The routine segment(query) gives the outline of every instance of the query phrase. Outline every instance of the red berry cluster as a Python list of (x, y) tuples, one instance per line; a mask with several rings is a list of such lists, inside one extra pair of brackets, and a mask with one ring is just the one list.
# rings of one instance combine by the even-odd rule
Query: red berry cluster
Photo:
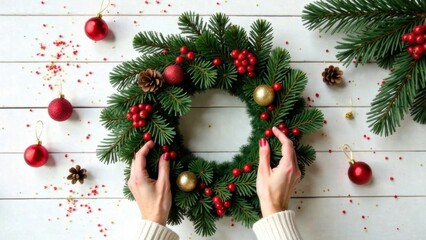
[[(286, 123), (281, 123), (276, 127), (281, 131), (287, 136), (288, 136), (290, 132), (289, 131), (289, 130), (285, 124)], [(292, 128), (291, 130), (291, 134), (296, 137), (300, 135), (300, 133), (301, 133), (299, 128)]]
[(234, 64), (237, 69), (237, 73), (242, 74), (247, 73), (247, 76), (251, 78), (255, 77), (255, 66), (257, 62), (257, 60), (253, 53), (249, 52), (250, 51), (246, 49), (241, 51), (240, 51), (236, 49), (232, 50), (230, 55), (234, 60)]
[(189, 61), (193, 61), (195, 58), (195, 54), (194, 52), (189, 50), (187, 46), (182, 46), (180, 49), (180, 55), (177, 56), (175, 60), (175, 63), (179, 65), (184, 63), (185, 59)]
[(165, 153), (169, 153), (169, 155), (170, 159), (174, 159), (178, 156), (177, 155), (176, 151), (170, 150), (170, 147), (168, 145), (164, 145), (162, 146), (161, 147), (161, 148), (164, 154)]
[(151, 104), (141, 103), (140, 104), (132, 106), (126, 116), (127, 118), (133, 122), (133, 127), (137, 128), (141, 127), (145, 127), (147, 123), (147, 117), (148, 119), (150, 113), (152, 112), (153, 108)]
[(408, 53), (412, 56), (413, 59), (418, 60), (422, 57), (422, 54), (426, 56), (426, 23), (423, 25), (419, 25), (414, 27), (412, 32), (410, 33), (404, 34), (402, 37), (402, 41), (410, 45), (408, 47), (407, 49)]

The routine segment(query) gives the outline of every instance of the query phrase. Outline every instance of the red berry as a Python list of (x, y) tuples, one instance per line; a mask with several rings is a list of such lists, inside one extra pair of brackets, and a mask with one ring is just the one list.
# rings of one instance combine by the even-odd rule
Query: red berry
[(412, 55), (413, 59), (418, 60), (421, 58), (421, 54), (417, 54), (415, 53)]
[(241, 170), (238, 168), (234, 168), (232, 171), (232, 175), (235, 177), (237, 177), (241, 175)]
[(248, 72), (254, 72), (254, 66), (250, 65), (249, 65), (246, 67), (247, 71)]
[(204, 192), (206, 196), (210, 196), (214, 193), (213, 192), (212, 188), (205, 188)]
[(244, 56), (247, 56), (250, 52), (246, 49), (241, 52)]
[(416, 54), (421, 55), (423, 50), (423, 47), (419, 45), (417, 45), (413, 47), (413, 54)]
[(152, 135), (148, 132), (146, 132), (145, 134), (144, 132), (143, 139), (146, 141), (150, 141), (152, 139)]
[(250, 53), (247, 55), (247, 58), (251, 59), (249, 58), (255, 58), (255, 57), (253, 53)]
[(149, 113), (145, 110), (141, 110), (139, 113), (140, 118), (145, 119), (149, 117)]
[(238, 67), (242, 66), (241, 61), (237, 59), (234, 60), (234, 64), (237, 68)]
[(231, 192), (234, 192), (236, 190), (236, 186), (235, 183), (230, 183), (227, 185), (227, 189)]
[(140, 116), (137, 114), (133, 114), (132, 119), (133, 121), (138, 122), (140, 120)]
[(250, 65), (254, 66), (257, 62), (257, 60), (254, 56), (253, 58), (250, 58), (249, 61)]
[(145, 110), (145, 106), (147, 106), (143, 103), (140, 103), (138, 106), (139, 110)]
[(204, 189), (206, 188), (206, 183), (202, 182), (200, 182), (199, 187), (199, 188), (203, 190)]
[(180, 49), (180, 53), (183, 54), (187, 54), (189, 50), (187, 46), (182, 46)]
[(426, 43), (424, 43), (423, 46), (423, 54), (426, 54)]
[(177, 153), (174, 151), (170, 151), (169, 155), (170, 153), (170, 158), (173, 159), (175, 159), (177, 157)]
[(413, 33), (417, 35), (423, 34), (424, 30), (424, 29), (422, 25), (419, 25), (413, 28)]
[(268, 111), (274, 111), (275, 110), (275, 106), (271, 105), (270, 104), (267, 108)]
[(146, 104), (145, 108), (143, 109), (148, 113), (152, 112), (153, 109), (151, 104)]
[(133, 127), (138, 128), (139, 126), (138, 122), (137, 121), (133, 121), (132, 124)]
[(281, 131), (287, 136), (288, 136), (289, 132), (288, 128), (285, 128)]
[(238, 58), (239, 54), (240, 54), (239, 50), (232, 50), (230, 55), (232, 55), (230, 56), (234, 59)]
[(221, 217), (225, 215), (225, 210), (223, 209), (217, 209), (216, 211), (217, 215)]
[(282, 84), (277, 82), (275, 83), (274, 83), (272, 87), (275, 92), (281, 91), (282, 89)]
[(252, 165), (250, 164), (245, 164), (242, 169), (243, 169), (243, 172), (248, 173), (252, 171)]
[(213, 65), (216, 66), (222, 65), (221, 64), (222, 62), (220, 58), (215, 58), (213, 61)]
[(246, 72), (246, 68), (243, 66), (241, 66), (237, 68), (238, 73), (240, 74), (244, 74)]
[(194, 60), (195, 56), (194, 52), (191, 51), (187, 53), (186, 56), (187, 60), (190, 61)]
[(138, 121), (138, 127), (145, 127), (147, 123), (146, 122), (144, 119), (142, 119)]
[(246, 59), (245, 59), (241, 61), (242, 66), (245, 66), (249, 65), (249, 61)]
[(269, 118), (269, 114), (266, 112), (262, 112), (260, 115), (260, 119), (264, 121), (267, 121)]
[(242, 53), (241, 53), (238, 55), (238, 59), (242, 61), (243, 60), (245, 60), (247, 56)]
[(286, 127), (285, 123), (281, 123), (278, 125), (278, 129), (282, 131), (282, 129), (283, 131)]
[(255, 76), (255, 72), (253, 71), (249, 71), (247, 74), (248, 77), (250, 78), (254, 78)]
[(215, 204), (214, 202), (214, 207), (217, 209), (223, 209), (223, 205), (222, 202), (216, 202)]
[(184, 60), (184, 57), (179, 55), (179, 56), (176, 57), (175, 62), (175, 63), (179, 65), (182, 64), (183, 64)]
[(418, 44), (423, 44), (425, 40), (425, 39), (423, 35), (418, 35), (417, 37), (416, 35), (415, 42)]
[(272, 129), (269, 128), (265, 130), (264, 133), (267, 138), (269, 138), (273, 136), (274, 135)]
[(130, 110), (130, 112), (134, 114), (138, 114), (139, 112), (139, 108), (136, 106), (132, 106)]
[(169, 147), (168, 145), (162, 145), (161, 150), (162, 148), (163, 153), (164, 153), (168, 152), (170, 148)]
[(126, 118), (130, 120), (132, 120), (133, 114), (130, 112), (129, 111), (126, 115)]
[(167, 54), (168, 53), (168, 49), (163, 49), (162, 52), (163, 54)]
[(402, 42), (407, 42), (407, 40), (408, 34), (404, 34), (401, 38)]
[(232, 204), (231, 205), (231, 200), (227, 200), (223, 202), (223, 206), (226, 208), (230, 208)]
[(300, 129), (298, 128), (294, 128), (291, 130), (293, 135), (295, 136), (299, 136), (300, 134)]
[(213, 203), (221, 203), (221, 200), (219, 196), (217, 195), (213, 197), (212, 200)]
[(414, 43), (415, 39), (415, 35), (413, 33), (409, 33), (406, 38), (406, 42), (410, 44), (413, 43)]
[(407, 52), (411, 55), (413, 54), (413, 48), (414, 47), (410, 46), (407, 48)]

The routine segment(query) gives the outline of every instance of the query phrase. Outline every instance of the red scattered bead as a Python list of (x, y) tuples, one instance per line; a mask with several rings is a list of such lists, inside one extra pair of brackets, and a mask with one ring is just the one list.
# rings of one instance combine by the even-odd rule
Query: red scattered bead
[(344, 214), (346, 214), (346, 211), (344, 210), (341, 212)]
[(390, 177), (390, 181), (394, 181), (394, 177)]

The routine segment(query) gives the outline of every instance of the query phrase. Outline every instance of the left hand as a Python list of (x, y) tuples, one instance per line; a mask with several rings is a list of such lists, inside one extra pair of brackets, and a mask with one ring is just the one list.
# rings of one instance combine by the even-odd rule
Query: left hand
[(151, 179), (146, 168), (146, 157), (150, 151), (155, 145), (153, 141), (149, 141), (135, 154), (135, 158), (131, 166), (131, 174), (128, 182), (128, 186), (134, 197), (137, 203), (143, 218), (157, 223), (162, 225), (166, 225), (171, 206), (172, 196), (170, 188), (170, 172), (169, 153), (164, 153), (160, 158), (158, 164), (158, 180)]

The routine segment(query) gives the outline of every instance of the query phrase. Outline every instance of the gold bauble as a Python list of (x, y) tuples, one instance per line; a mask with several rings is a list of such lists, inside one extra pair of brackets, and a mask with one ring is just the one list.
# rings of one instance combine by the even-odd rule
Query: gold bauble
[(197, 179), (195, 174), (189, 171), (184, 171), (178, 175), (176, 182), (179, 189), (185, 192), (189, 192), (195, 189), (197, 185)]
[(257, 86), (253, 93), (253, 97), (255, 102), (261, 106), (266, 106), (271, 105), (274, 100), (275, 96), (275, 94), (272, 87), (264, 84)]

